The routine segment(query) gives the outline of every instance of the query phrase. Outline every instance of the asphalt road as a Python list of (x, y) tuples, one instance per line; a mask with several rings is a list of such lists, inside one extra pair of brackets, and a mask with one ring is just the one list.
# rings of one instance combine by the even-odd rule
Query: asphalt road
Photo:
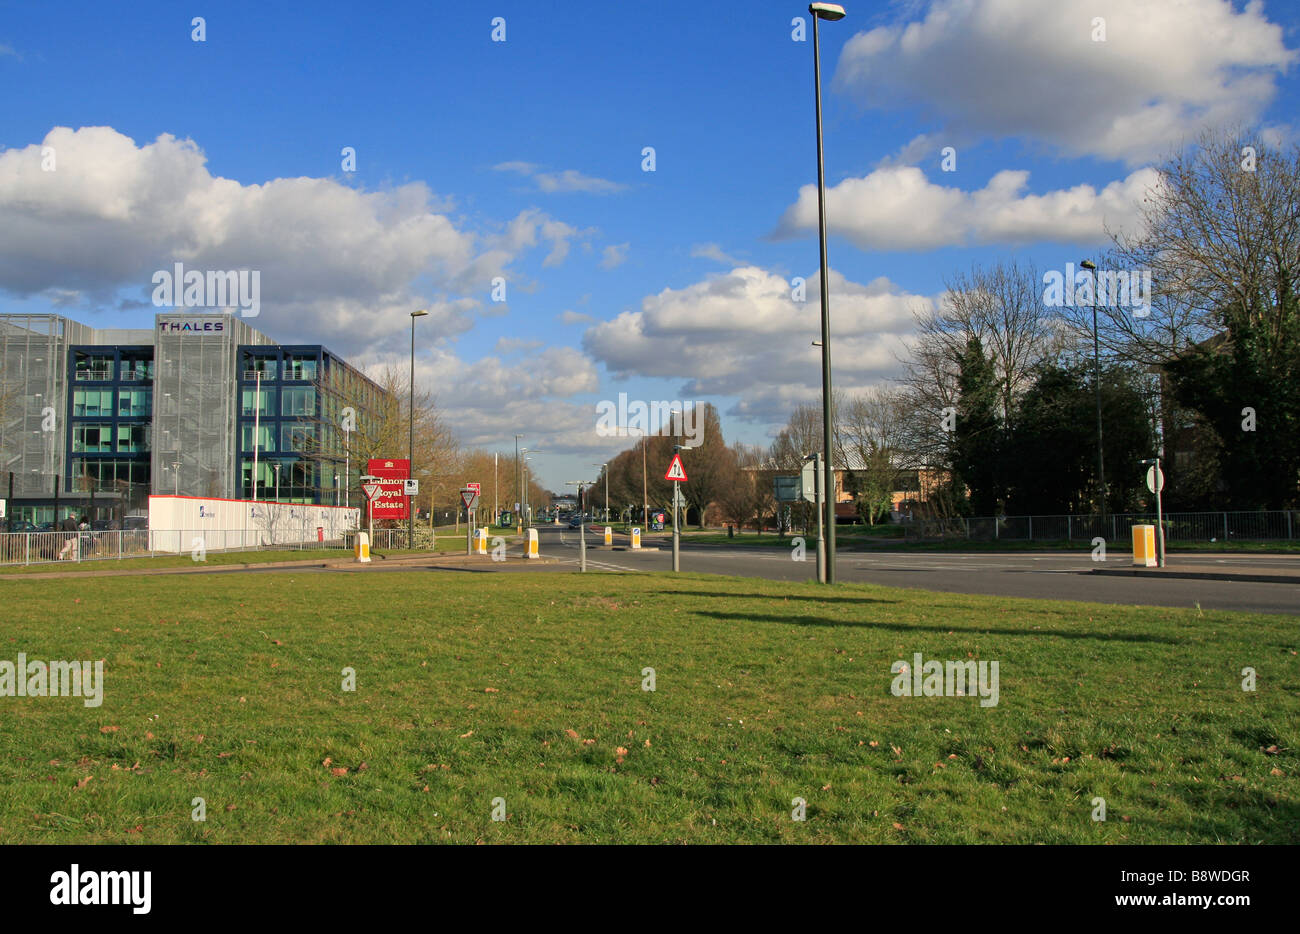
[[(838, 553), (836, 579), (932, 591), (1121, 604), (1300, 615), (1300, 576), (1295, 583), (1235, 581), (1095, 575), (1090, 553), (978, 553), (875, 551)], [(681, 545), (681, 571), (786, 580), (816, 580), (815, 541), (802, 562), (792, 560), (792, 552), (775, 548)], [(364, 572), (399, 573), (434, 569), (478, 573), (572, 573), (580, 564), (577, 530), (539, 526), (539, 552), (549, 561), (537, 563), (448, 562), (439, 567), (437, 559), (385, 566), (382, 561), (364, 567)], [(671, 543), (648, 539), (642, 551), (604, 549), (602, 534), (588, 532), (588, 569), (607, 572), (671, 571)], [(1300, 572), (1300, 556), (1211, 554), (1170, 555), (1167, 566), (1190, 565), (1259, 570), (1278, 569)], [(1111, 551), (1105, 566), (1116, 568), (1132, 567), (1129, 553)], [(342, 568), (297, 568), (294, 572), (353, 573), (363, 570), (359, 565)], [(266, 573), (278, 570), (269, 565), (263, 568), (235, 569), (223, 573)], [(522, 548), (510, 538), (506, 551), (511, 558), (522, 558)], [(627, 538), (615, 536), (616, 545)]]
[[(1176, 579), (1155, 580), (1090, 574), (1097, 565), (1088, 552), (1064, 553), (839, 552), (836, 563), (837, 579), (947, 592), (1088, 601), (1106, 603), (1212, 609), (1300, 615), (1300, 584)], [(681, 545), (681, 571), (750, 576), (781, 580), (814, 580), (816, 576), (815, 542), (802, 563), (792, 560), (791, 553), (767, 548)], [(671, 569), (671, 547), (665, 543), (659, 551), (588, 549), (588, 568), (605, 571), (663, 571)], [(1274, 568), (1300, 570), (1300, 556), (1199, 555), (1169, 556), (1168, 566), (1175, 569), (1179, 563), (1255, 569)], [(539, 551), (560, 561), (549, 569), (572, 570), (579, 562), (577, 530), (540, 528)], [(1112, 550), (1105, 564), (1112, 567), (1132, 566), (1129, 554)], [(588, 533), (588, 546), (600, 545), (602, 536)]]

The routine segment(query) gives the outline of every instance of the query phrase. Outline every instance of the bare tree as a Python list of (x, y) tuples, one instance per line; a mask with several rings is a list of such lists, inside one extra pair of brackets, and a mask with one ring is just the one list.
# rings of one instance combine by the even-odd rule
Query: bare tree
[(838, 409), (840, 416), (837, 432), (844, 446), (844, 462), (851, 467), (851, 483), (856, 489), (859, 516), (869, 524), (873, 524), (876, 516), (890, 507), (893, 493), (899, 486), (900, 469), (903, 463), (902, 452), (907, 437), (908, 404), (903, 390), (895, 387), (876, 387), (848, 398)]
[[(1102, 262), (1132, 274), (1151, 273), (1150, 314), (1130, 304), (1109, 303), (1097, 306), (1099, 340), (1108, 351), (1147, 365), (1160, 365), (1223, 331), (1225, 309), (1244, 308), (1247, 315), (1268, 319), (1280, 326), (1285, 309), (1294, 307), (1297, 272), (1300, 267), (1300, 145), (1285, 153), (1244, 132), (1223, 135), (1206, 132), (1191, 147), (1169, 156), (1159, 170), (1160, 180), (1144, 197), (1140, 211), (1142, 223), (1135, 232), (1113, 235), (1114, 247)], [(1070, 318), (1077, 330), (1091, 337), (1091, 306), (1073, 309)]]

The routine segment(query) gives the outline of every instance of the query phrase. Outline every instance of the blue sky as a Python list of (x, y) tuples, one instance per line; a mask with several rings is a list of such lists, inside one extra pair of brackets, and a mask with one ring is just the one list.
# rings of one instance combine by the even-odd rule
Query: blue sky
[[(767, 441), (796, 404), (818, 393), (817, 322), (811, 43), (792, 36), (807, 5), (761, 1), (708, 12), (686, 3), (615, 4), (595, 17), (588, 4), (503, 2), (480, 6), (315, 4), (213, 3), (187, 11), (167, 3), (7, 5), (0, 13), (0, 312), (60, 312), (99, 327), (149, 326), (152, 273), (182, 260), (191, 269), (261, 269), (262, 312), (248, 323), (281, 341), (322, 342), (367, 368), (406, 363), (410, 309), (433, 310), (418, 326), (418, 380), (434, 389), (465, 444), (505, 450), (524, 432), (541, 479), (556, 489), (628, 442), (596, 437), (596, 403), (626, 391), (631, 398), (710, 401), (720, 408), (727, 440)], [(1106, 227), (1124, 229), (1159, 157), (1203, 129), (1242, 123), (1289, 147), (1295, 140), (1300, 4), (1115, 0), (911, 0), (848, 5), (846, 20), (821, 26), (836, 386), (861, 388), (896, 375), (913, 313), (940, 300), (945, 276), (1007, 256), (1052, 269), (1104, 248)], [(791, 301), (790, 279), (805, 276), (810, 302)], [(942, 171), (942, 147), (955, 147), (956, 171)], [(492, 302), (492, 279), (505, 280), (507, 302)], [(356, 172), (343, 171), (343, 147), (356, 149)], [(194, 15), (204, 16), (204, 42), (192, 41)], [(655, 172), (643, 171), (643, 148), (655, 148)], [(505, 42), (493, 41), (494, 17), (505, 19)], [(43, 149), (54, 149), (56, 169), (42, 172)]]

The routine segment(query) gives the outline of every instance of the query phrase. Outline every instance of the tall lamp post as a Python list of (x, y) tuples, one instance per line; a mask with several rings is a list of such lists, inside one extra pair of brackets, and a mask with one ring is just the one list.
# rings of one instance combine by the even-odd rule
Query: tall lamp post
[(1097, 422), (1097, 452), (1099, 476), (1101, 521), (1103, 536), (1106, 529), (1107, 511), (1107, 492), (1104, 467), (1103, 438), (1103, 427), (1101, 403), (1100, 382), (1096, 282), (1096, 265), (1089, 259), (1081, 260), (1080, 267), (1091, 271), (1094, 277), (1093, 300), (1092, 304), (1093, 332), (1095, 402)]
[(522, 500), (520, 493), (520, 480), (519, 441), (522, 435), (516, 433), (515, 438), (516, 453), (515, 478), (515, 492), (516, 496), (515, 503), (515, 521), (517, 528), (518, 534), (522, 534), (522, 520), (519, 514)]
[[(408, 470), (410, 476), (414, 476), (413, 441), (414, 421), (414, 363), (415, 321), (417, 317), (427, 316), (427, 310), (411, 311), (410, 376), (408, 414)], [(413, 548), (413, 501), (412, 497), (407, 497), (408, 515), (408, 550)]]
[(605, 490), (605, 498), (604, 521), (609, 524), (608, 483), (607, 463), (605, 464), (591, 464), (599, 468), (604, 472)]
[(814, 2), (808, 6), (813, 18), (814, 34), (814, 64), (819, 223), (821, 323), (822, 347), (822, 385), (824, 472), (826, 543), (825, 583), (833, 585), (835, 577), (835, 493), (832, 454), (832, 394), (828, 292), (827, 230), (826, 223), (824, 161), (822, 129), (818, 20), (838, 21), (846, 15), (843, 6), (832, 3)]

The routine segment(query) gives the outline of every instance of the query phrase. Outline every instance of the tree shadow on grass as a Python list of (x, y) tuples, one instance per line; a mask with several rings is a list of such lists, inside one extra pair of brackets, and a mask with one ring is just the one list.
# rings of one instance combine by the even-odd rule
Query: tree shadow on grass
[[(901, 633), (923, 631), (947, 634), (956, 632), (954, 625), (937, 625), (838, 620), (809, 616), (788, 616), (721, 612), (708, 610), (693, 611), (698, 615), (713, 618), (723, 621), (766, 621), (807, 626), (869, 628)], [(1146, 634), (1116, 634), (1079, 631), (1059, 631), (996, 627), (979, 627), (977, 631), (986, 634), (1020, 636), (1034, 636), (1078, 640), (1114, 641), (1142, 643), (1178, 644), (1179, 640)]]
[(734, 599), (762, 599), (784, 601), (812, 601), (816, 602), (865, 604), (869, 603), (884, 604), (896, 604), (902, 601), (868, 597), (797, 595), (764, 594), (754, 593), (736, 593), (686, 590), (665, 590), (656, 592), (663, 595), (715, 597)]

